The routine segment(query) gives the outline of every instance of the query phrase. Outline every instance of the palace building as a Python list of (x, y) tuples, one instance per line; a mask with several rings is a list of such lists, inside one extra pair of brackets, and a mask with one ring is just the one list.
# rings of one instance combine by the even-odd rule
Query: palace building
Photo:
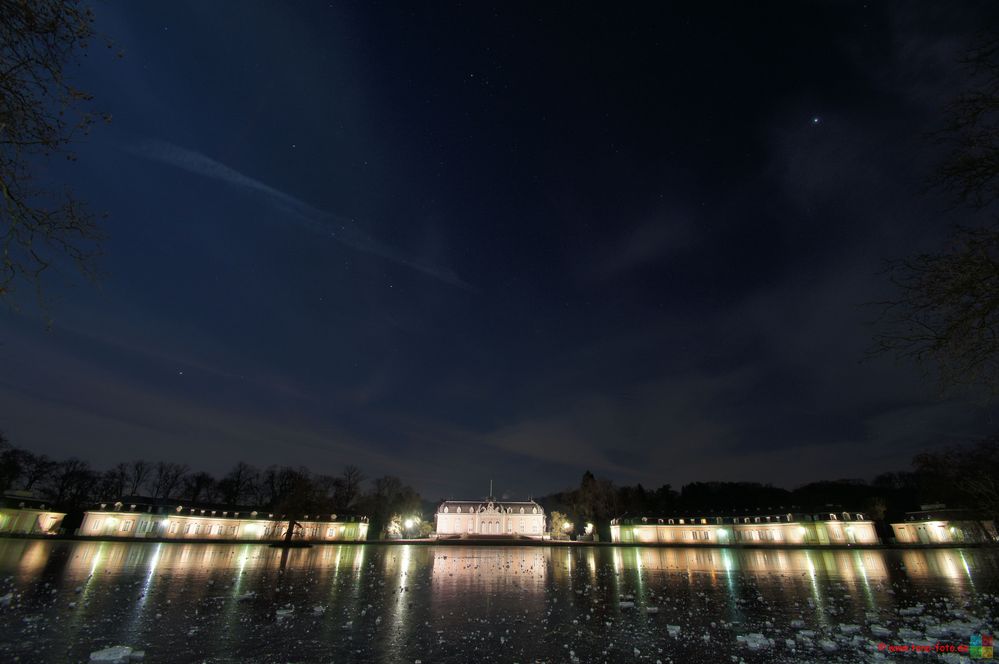
[(435, 513), (435, 530), (437, 538), (444, 539), (465, 537), (472, 538), (481, 536), (541, 539), (545, 536), (545, 517), (543, 508), (533, 500), (525, 501), (497, 501), (492, 496), (481, 501), (462, 501), (448, 500), (441, 503)]
[(805, 514), (790, 513), (761, 515), (718, 516), (694, 516), (659, 518), (614, 519), (611, 523), (612, 542), (633, 543), (692, 545), (813, 545), (817, 546), (862, 544), (871, 545), (880, 543), (873, 522), (860, 512), (824, 512)]
[(54, 535), (58, 533), (66, 514), (51, 510), (44, 501), (36, 498), (29, 492), (12, 491), (4, 494), (0, 500), (0, 534), (23, 535)]
[[(225, 508), (217, 506), (188, 506), (162, 501), (135, 498), (111, 504), (102, 504), (96, 509), (86, 511), (82, 522), (75, 534), (86, 537), (118, 537), (144, 539), (274, 541), (282, 539), (287, 531), (290, 521), (287, 516), (248, 508)], [(310, 541), (361, 541), (367, 538), (368, 521), (363, 517), (339, 517), (335, 514), (312, 514), (293, 519), (301, 527), (296, 529), (295, 539)]]
[(999, 537), (994, 522), (983, 514), (974, 510), (948, 508), (942, 504), (923, 505), (920, 511), (906, 513), (903, 521), (890, 524), (897, 542), (902, 544), (993, 543), (999, 541)]

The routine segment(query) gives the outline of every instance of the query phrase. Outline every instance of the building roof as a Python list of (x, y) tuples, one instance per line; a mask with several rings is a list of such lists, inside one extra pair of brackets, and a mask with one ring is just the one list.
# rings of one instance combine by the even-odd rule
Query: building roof
[(16, 509), (29, 509), (45, 511), (52, 511), (52, 506), (49, 502), (37, 497), (34, 493), (23, 491), (7, 491), (0, 498), (0, 507)]
[(870, 517), (862, 512), (829, 510), (829, 511), (803, 513), (797, 512), (742, 514), (682, 514), (666, 516), (652, 516), (622, 517), (611, 520), (613, 525), (709, 525), (806, 522), (819, 521), (868, 521)]
[(934, 509), (926, 509), (918, 511), (906, 512), (903, 520), (907, 522), (926, 521), (974, 521), (983, 520), (986, 516), (980, 511), (971, 509), (959, 508), (947, 508), (943, 504)]
[[(289, 515), (266, 509), (249, 506), (238, 506), (187, 502), (174, 499), (159, 499), (136, 496), (128, 496), (114, 502), (106, 502), (95, 505), (90, 511), (145, 513), (191, 517), (237, 518), (246, 519), (284, 521), (289, 520)], [(294, 520), (302, 522), (346, 522), (367, 521), (367, 517), (352, 515), (320, 513), (305, 515), (290, 515)]]
[(438, 514), (444, 512), (446, 506), (448, 512), (457, 512), (459, 508), (462, 513), (473, 513), (495, 511), (500, 511), (518, 514), (523, 507), (525, 513), (538, 514), (544, 514), (543, 508), (536, 502), (532, 500), (526, 501), (517, 501), (485, 499), (476, 501), (468, 500), (448, 500), (442, 501), (437, 510)]

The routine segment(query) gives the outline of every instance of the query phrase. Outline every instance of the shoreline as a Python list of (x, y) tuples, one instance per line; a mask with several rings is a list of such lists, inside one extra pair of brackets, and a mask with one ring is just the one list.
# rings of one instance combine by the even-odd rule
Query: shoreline
[[(982, 542), (913, 544), (770, 544), (703, 544), (596, 542), (584, 542), (560, 540), (508, 539), (427, 539), (364, 540), (358, 541), (339, 540), (302, 541), (315, 547), (337, 545), (356, 545), (392, 546), (409, 545), (419, 546), (534, 547), (584, 547), (690, 549), (762, 550), (914, 550), (978, 548), (999, 548), (999, 543)], [(280, 541), (274, 540), (136, 538), (124, 537), (95, 537), (72, 535), (13, 534), (2, 533), (0, 539), (58, 541), (169, 544), (193, 544), (256, 545), (268, 547)]]

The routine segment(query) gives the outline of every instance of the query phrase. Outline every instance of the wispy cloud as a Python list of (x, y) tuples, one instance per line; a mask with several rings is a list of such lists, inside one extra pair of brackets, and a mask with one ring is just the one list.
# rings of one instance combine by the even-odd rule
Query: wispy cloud
[(675, 214), (668, 216), (658, 217), (635, 226), (617, 240), (601, 246), (598, 254), (587, 261), (589, 277), (598, 281), (606, 280), (628, 275), (634, 270), (648, 266), (694, 248), (695, 240), (692, 226), (686, 218)]
[(448, 284), (474, 293), (476, 288), (464, 280), (450, 268), (421, 260), (386, 244), (356, 228), (355, 224), (347, 219), (317, 208), (295, 197), (248, 176), (199, 152), (159, 140), (145, 140), (128, 147), (128, 151), (138, 156), (173, 166), (204, 177), (214, 179), (264, 197), (295, 220), (301, 227), (315, 233), (335, 240), (353, 249), (409, 268)]

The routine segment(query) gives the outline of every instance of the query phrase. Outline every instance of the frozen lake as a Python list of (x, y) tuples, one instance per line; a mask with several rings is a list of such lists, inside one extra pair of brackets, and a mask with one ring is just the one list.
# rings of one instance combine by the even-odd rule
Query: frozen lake
[(652, 548), (332, 545), (284, 552), (259, 545), (81, 542), (2, 539), (0, 549), (0, 662), (85, 662), (92, 651), (119, 644), (145, 650), (145, 662), (523, 662), (624, 662), (779, 661), (878, 661), (912, 657), (878, 651), (878, 645), (968, 644), (972, 631), (990, 633), (999, 607), (999, 552), (987, 549), (907, 550), (751, 550)]

